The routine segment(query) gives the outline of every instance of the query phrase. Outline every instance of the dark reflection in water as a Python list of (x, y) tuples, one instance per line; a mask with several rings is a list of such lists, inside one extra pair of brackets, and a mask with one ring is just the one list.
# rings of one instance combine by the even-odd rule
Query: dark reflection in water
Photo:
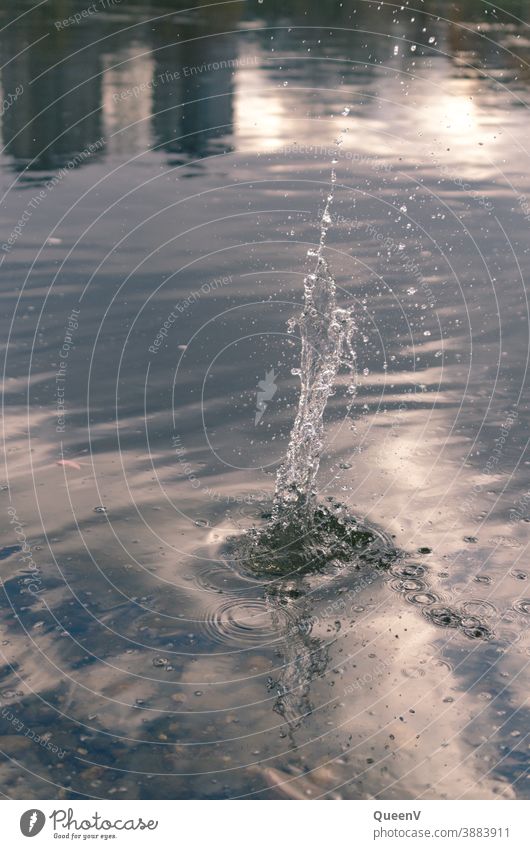
[[(4, 115), (2, 132), (5, 148), (17, 169), (43, 170), (64, 166), (73, 156), (107, 135), (105, 112), (119, 110), (121, 119), (134, 121), (138, 98), (150, 102), (153, 143), (170, 154), (186, 153), (195, 157), (231, 148), (235, 69), (251, 65), (259, 59), (246, 45), (257, 44), (262, 52), (279, 49), (290, 54), (280, 70), (271, 63), (271, 78), (309, 86), (334, 86), (371, 78), (393, 55), (392, 28), (399, 19), (400, 62), (410, 74), (410, 48), (414, 46), (414, 59), (443, 55), (452, 61), (455, 71), (472, 77), (487, 72), (487, 81), (499, 80), (520, 90), (528, 77), (529, 45), (516, 20), (524, 19), (525, 3), (505, 4), (505, 10), (495, 10), (485, 21), (481, 3), (448, 4), (426, 3), (424, 9), (398, 16), (393, 7), (361, 2), (355, 5), (331, 3), (324, 9), (301, 2), (290, 4), (288, 19), (284, 3), (226, 4), (214, 10), (181, 2), (116, 4), (86, 17), (81, 24), (60, 25), (87, 7), (83, 3), (51, 1), (9, 25), (9, 36), (2, 41), (2, 90), (5, 99), (22, 85), (25, 92)], [(134, 68), (152, 54), (151, 74), (137, 83)], [(104, 74), (117, 77), (118, 89), (104, 103)], [(328, 26), (335, 27), (332, 39), (321, 37)], [(8, 10), (2, 11), (4, 23), (11, 18)]]
[[(61, 31), (50, 25), (54, 10), (48, 6), (40, 7), (8, 28), (9, 36), (2, 41), (1, 62), (7, 63), (1, 77), (4, 99), (19, 86), (24, 86), (24, 93), (5, 114), (2, 123), (2, 132), (5, 151), (12, 159), (17, 170), (45, 170), (63, 167), (74, 155), (101, 139), (103, 133), (102, 112), (102, 50), (93, 42), (99, 37), (99, 26), (89, 32), (74, 26)], [(58, 14), (64, 12), (65, 4), (55, 3), (55, 10)], [(11, 16), (4, 11), (4, 21)], [(87, 68), (91, 78), (87, 82)]]
[[(79, 21), (63, 23), (89, 4), (51, 0), (33, 10), (28, 2), (0, 10), (2, 181), (0, 265), (5, 365), (4, 416), (6, 463), (0, 494), (5, 527), (1, 563), (0, 778), (5, 794), (17, 798), (527, 798), (529, 619), (527, 401), (530, 168), (528, 153), (528, 3), (424, 2), (420, 11), (375, 3), (235, 2), (209, 9), (182, 2), (117, 2)], [(345, 380), (330, 401), (318, 490), (323, 505), (337, 499), (364, 522), (382, 529), (393, 554), (383, 571), (335, 557), (320, 570), (277, 576), (243, 567), (226, 556), (226, 539), (265, 522), (296, 407), (299, 340), (285, 331), (288, 318), (299, 312), (307, 249), (316, 243), (334, 155), (338, 177), (327, 251), (343, 304), (356, 310), (359, 387), (351, 415), (345, 415)], [(265, 384), (265, 409), (256, 404)]]

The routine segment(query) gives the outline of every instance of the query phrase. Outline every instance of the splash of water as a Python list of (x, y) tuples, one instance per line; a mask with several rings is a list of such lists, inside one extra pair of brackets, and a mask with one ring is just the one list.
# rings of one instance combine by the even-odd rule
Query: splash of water
[(338, 372), (343, 365), (350, 370), (351, 380), (348, 390), (353, 396), (355, 389), (355, 353), (352, 345), (355, 328), (352, 310), (336, 307), (336, 284), (327, 262), (323, 254), (327, 232), (331, 223), (330, 212), (334, 197), (336, 173), (332, 167), (331, 185), (321, 222), (320, 241), (317, 249), (309, 249), (308, 256), (316, 259), (315, 269), (304, 279), (304, 307), (301, 315), (289, 321), (289, 332), (299, 328), (302, 348), (300, 368), (292, 372), (300, 376), (301, 386), (298, 408), (285, 460), (278, 472), (277, 476), (273, 515), (276, 519), (287, 507), (309, 520), (313, 514), (316, 499), (315, 486), (323, 444), (324, 414), (328, 399), (333, 393)]
[[(234, 569), (272, 579), (266, 593), (272, 614), (287, 604), (297, 607), (301, 624), (307, 621), (309, 608), (304, 601), (304, 582), (308, 576), (330, 571), (369, 574), (373, 580), (391, 570), (393, 589), (403, 594), (410, 603), (421, 605), (426, 616), (432, 623), (444, 627), (460, 627), (468, 637), (488, 640), (491, 636), (491, 630), (477, 620), (445, 606), (423, 578), (426, 566), (407, 563), (408, 555), (397, 548), (391, 537), (367, 521), (354, 518), (346, 505), (329, 497), (326, 505), (317, 502), (316, 481), (323, 445), (325, 408), (334, 390), (340, 368), (347, 367), (350, 376), (349, 389), (352, 404), (355, 396), (355, 354), (353, 340), (356, 329), (352, 310), (337, 307), (336, 284), (324, 255), (327, 232), (332, 222), (331, 213), (337, 174), (332, 166), (330, 189), (322, 218), (318, 248), (308, 250), (308, 256), (316, 260), (315, 268), (304, 279), (304, 306), (301, 315), (290, 320), (290, 331), (299, 328), (302, 346), (300, 368), (295, 370), (301, 381), (299, 404), (285, 460), (278, 472), (273, 509), (265, 526), (252, 528), (242, 535), (228, 541), (226, 553)], [(290, 728), (295, 728), (301, 716), (310, 713), (309, 688), (315, 673), (309, 659), (316, 657), (315, 671), (324, 670), (327, 660), (326, 649), (307, 635), (303, 627), (290, 634), (286, 646), (285, 674), (274, 683), (278, 698), (274, 709), (285, 718)]]

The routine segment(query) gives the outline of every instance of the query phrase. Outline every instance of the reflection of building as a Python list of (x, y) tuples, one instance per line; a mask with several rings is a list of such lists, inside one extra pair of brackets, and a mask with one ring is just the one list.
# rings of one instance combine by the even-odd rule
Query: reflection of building
[[(99, 48), (91, 43), (98, 38), (88, 25), (70, 27), (59, 32), (53, 25), (55, 18), (51, 9), (43, 7), (8, 27), (8, 35), (2, 43), (2, 63), (15, 56), (5, 67), (2, 76), (2, 85), (4, 96), (22, 85), (24, 92), (5, 113), (2, 123), (2, 135), (7, 154), (14, 157), (16, 166), (37, 169), (57, 168), (66, 164), (75, 154), (85, 150), (91, 144), (101, 144), (101, 65)], [(42, 35), (45, 37), (28, 49), (24, 49)], [(82, 48), (86, 48), (78, 55), (74, 54)]]
[(215, 20), (215, 30), (197, 17), (197, 22), (182, 24), (176, 17), (156, 31), (153, 46), (153, 57), (155, 61), (153, 80), (153, 124), (155, 143), (171, 153), (184, 152), (199, 156), (212, 150), (215, 140), (231, 134), (231, 126), (233, 119), (233, 80), (236, 69), (245, 61), (245, 57), (238, 58), (238, 40), (236, 34), (224, 31), (237, 29), (238, 8), (219, 7)]

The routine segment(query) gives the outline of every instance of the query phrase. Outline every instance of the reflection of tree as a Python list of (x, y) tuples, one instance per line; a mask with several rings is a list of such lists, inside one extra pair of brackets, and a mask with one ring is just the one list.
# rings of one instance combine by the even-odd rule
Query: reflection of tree
[[(462, 62), (464, 69), (468, 63), (479, 69), (483, 68), (488, 75), (495, 74), (495, 69), (512, 68), (519, 82), (530, 80), (530, 55), (523, 26), (518, 27), (513, 16), (526, 20), (527, 5), (523, 0), (519, 2), (503, 3), (503, 10), (499, 10), (486, 21), (490, 26), (485, 33), (476, 29), (476, 24), (484, 20), (483, 10), (480, 5), (472, 0), (467, 0), (453, 8), (450, 17), (451, 23), (447, 25), (447, 40), (451, 56), (456, 63)], [(523, 39), (519, 41), (519, 35), (524, 35)], [(507, 75), (503, 82), (509, 82)], [(504, 24), (510, 24), (508, 30)], [(473, 73), (470, 68), (468, 73)]]
[[(79, 27), (72, 26), (62, 31), (56, 29), (53, 22), (67, 14), (69, 5), (54, 3), (36, 10), (10, 26), (1, 43), (1, 60), (8, 63), (3, 71), (2, 82), (4, 96), (23, 84), (23, 94), (4, 116), (2, 127), (3, 140), (7, 153), (14, 157), (18, 167), (43, 169), (63, 167), (73, 156), (102, 139), (101, 106), (101, 61), (100, 48), (91, 44), (97, 38), (96, 31), (89, 26)], [(40, 36), (44, 36), (28, 50), (27, 45), (37, 40)], [(79, 56), (72, 55), (81, 48), (85, 48)]]
[[(212, 150), (212, 141), (232, 133), (234, 60), (238, 58), (239, 40), (231, 30), (236, 30), (241, 5), (218, 7), (213, 19), (202, 12), (192, 23), (171, 19), (154, 28), (152, 45), (155, 64), (153, 96), (153, 126), (157, 144), (170, 153), (188, 152), (197, 157)], [(207, 65), (222, 64), (221, 68), (208, 70)]]

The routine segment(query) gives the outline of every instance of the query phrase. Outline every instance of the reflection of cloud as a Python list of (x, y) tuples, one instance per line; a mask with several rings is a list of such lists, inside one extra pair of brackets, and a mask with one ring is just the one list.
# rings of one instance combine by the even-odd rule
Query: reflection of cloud
[(473, 142), (473, 138), (479, 131), (479, 120), (478, 109), (472, 98), (475, 85), (470, 80), (458, 86), (459, 91), (454, 90), (448, 93), (446, 88), (444, 93), (438, 92), (436, 97), (431, 98), (429, 110), (419, 114), (427, 118), (428, 130), (435, 132), (441, 130), (445, 130), (450, 134), (453, 141), (458, 141), (460, 137), (464, 137), (468, 144)]
[(256, 153), (273, 149), (280, 146), (290, 137), (289, 128), (291, 123), (288, 100), (283, 89), (276, 94), (274, 90), (272, 81), (268, 79), (265, 70), (249, 68), (239, 70), (236, 75), (234, 104), (235, 118), (235, 131), (238, 137), (238, 149), (243, 151), (247, 150)]

